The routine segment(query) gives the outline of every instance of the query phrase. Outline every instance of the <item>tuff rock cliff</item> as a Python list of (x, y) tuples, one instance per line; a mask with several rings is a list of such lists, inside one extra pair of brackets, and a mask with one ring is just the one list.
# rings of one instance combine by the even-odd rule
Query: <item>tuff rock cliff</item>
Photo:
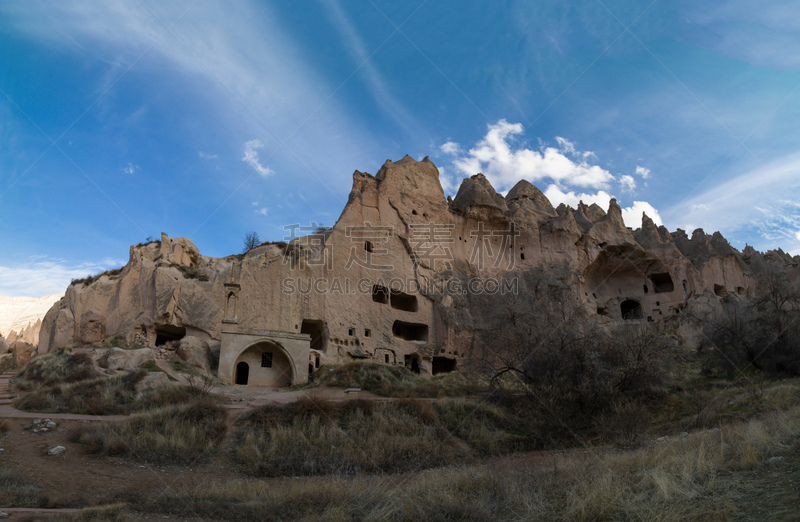
[(541, 191), (527, 181), (521, 181), (503, 198), (481, 173), (464, 180), (454, 199), (445, 199), (436, 166), (427, 158), (419, 162), (407, 156), (398, 162), (387, 161), (376, 175), (355, 171), (349, 200), (334, 228), (309, 232), (287, 243), (264, 244), (244, 254), (220, 258), (205, 257), (188, 238), (170, 238), (131, 247), (128, 262), (122, 269), (72, 284), (44, 318), (39, 341), (39, 354), (58, 347), (92, 343), (114, 335), (151, 346), (186, 336), (198, 337), (218, 351), (224, 321), (234, 322), (241, 328), (310, 334), (312, 371), (321, 363), (371, 359), (384, 363), (409, 365), (423, 372), (452, 369), (468, 351), (485, 347), (486, 306), (508, 305), (516, 277), (537, 268), (559, 271), (572, 287), (578, 304), (604, 321), (636, 319), (674, 325), (690, 343), (698, 341), (681, 319), (689, 309), (712, 311), (722, 297), (733, 294), (745, 297), (754, 295), (758, 268), (777, 256), (791, 269), (799, 261), (779, 252), (761, 254), (749, 248), (740, 254), (718, 233), (709, 235), (699, 228), (690, 237), (682, 230), (671, 233), (643, 214), (641, 227), (633, 231), (624, 225), (619, 204), (613, 199), (608, 209), (581, 204), (575, 209), (562, 205), (555, 209)]

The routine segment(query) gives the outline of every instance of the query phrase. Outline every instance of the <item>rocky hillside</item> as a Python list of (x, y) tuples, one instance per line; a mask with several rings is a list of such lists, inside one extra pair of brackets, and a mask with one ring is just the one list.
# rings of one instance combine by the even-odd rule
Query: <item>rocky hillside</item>
[(42, 321), (49, 309), (65, 295), (61, 293), (38, 298), (28, 297), (0, 297), (0, 336), (11, 342), (18, 340), (37, 345)]
[(267, 243), (240, 255), (218, 258), (204, 257), (188, 239), (163, 236), (161, 241), (130, 247), (130, 260), (122, 269), (72, 284), (45, 318), (40, 338), (40, 352), (78, 342), (89, 343), (114, 334), (150, 347), (185, 336), (199, 337), (218, 348), (225, 323), (238, 328), (311, 335), (311, 364), (366, 359), (436, 372), (436, 368), (454, 368), (466, 352), (489, 347), (502, 318), (498, 314), (532, 299), (543, 273), (570, 286), (575, 304), (605, 323), (632, 319), (673, 325), (692, 345), (694, 333), (684, 324), (683, 316), (713, 312), (727, 295), (747, 299), (757, 294), (757, 272), (770, 261), (797, 272), (798, 260), (780, 252), (737, 251), (718, 233), (668, 231), (643, 214), (640, 228), (626, 228), (619, 205), (612, 199), (608, 209), (586, 205), (554, 207), (541, 191), (527, 181), (520, 181), (504, 198), (481, 173), (464, 180), (455, 198), (446, 198), (440, 185), (438, 168), (427, 158), (418, 162), (408, 156), (397, 162), (387, 161), (376, 175), (355, 171), (350, 197), (335, 227), (322, 231), (311, 230), (289, 243)]

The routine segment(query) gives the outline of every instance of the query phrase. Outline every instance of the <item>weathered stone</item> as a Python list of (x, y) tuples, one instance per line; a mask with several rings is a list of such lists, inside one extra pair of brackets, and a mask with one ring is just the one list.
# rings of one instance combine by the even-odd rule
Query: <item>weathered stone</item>
[(9, 352), (9, 344), (1, 335), (0, 338), (0, 356)]
[(155, 362), (155, 354), (152, 349), (146, 348), (131, 350), (125, 350), (118, 348), (111, 348), (104, 357), (104, 363), (106, 368), (110, 370), (131, 370), (143, 367)]
[[(748, 249), (741, 255), (721, 237), (696, 230), (690, 239), (682, 229), (671, 234), (644, 215), (639, 230), (626, 228), (619, 205), (613, 199), (607, 210), (581, 203), (576, 210), (561, 204), (556, 210), (538, 189), (526, 181), (519, 182), (504, 199), (481, 174), (465, 179), (455, 198), (449, 204), (439, 182), (439, 170), (427, 158), (418, 162), (407, 156), (398, 162), (387, 161), (375, 176), (356, 170), (349, 198), (336, 225), (284, 243), (261, 245), (244, 255), (221, 258), (203, 257), (189, 239), (162, 236), (161, 241), (131, 247), (129, 261), (116, 278), (100, 277), (88, 285), (73, 284), (44, 318), (40, 338), (40, 353), (83, 339), (76, 319), (95, 309), (105, 316), (106, 334), (135, 338), (152, 347), (185, 336), (177, 348), (180, 358), (205, 370), (210, 366), (209, 345), (219, 347), (220, 379), (231, 383), (246, 372), (252, 382), (280, 385), (303, 382), (320, 365), (366, 358), (386, 364), (404, 365), (423, 374), (455, 367), (471, 349), (492, 349), (480, 334), (490, 327), (475, 295), (438, 292), (444, 282), (464, 284), (473, 280), (510, 280), (538, 268), (563, 270), (581, 306), (604, 322), (636, 317), (656, 322), (669, 321), (692, 343), (698, 340), (696, 327), (683, 322), (681, 311), (706, 310), (713, 314), (725, 294), (753, 295), (755, 276), (768, 255), (786, 265), (797, 262), (782, 252), (762, 254)], [(108, 359), (124, 368), (132, 365), (115, 351)], [(494, 306), (507, 306), (511, 301), (498, 292)], [(389, 288), (389, 281), (399, 282), (402, 288)], [(309, 284), (323, 283), (310, 292)]]
[(62, 454), (67, 450), (64, 446), (58, 446), (51, 448), (47, 453), (47, 455), (52, 456), (56, 456)]
[(92, 309), (85, 312), (81, 315), (80, 326), (80, 337), (83, 344), (90, 344), (102, 342), (105, 338), (106, 326), (106, 317), (100, 310)]
[(178, 343), (177, 355), (188, 364), (207, 371), (211, 369), (211, 353), (207, 342), (197, 337), (185, 337)]
[(144, 376), (136, 385), (136, 391), (141, 392), (149, 389), (153, 389), (173, 385), (166, 373), (158, 371), (154, 372), (151, 372)]
[(15, 341), (9, 346), (9, 351), (14, 355), (15, 361), (18, 365), (26, 364), (30, 361), (31, 357), (35, 350), (34, 346), (23, 341)]

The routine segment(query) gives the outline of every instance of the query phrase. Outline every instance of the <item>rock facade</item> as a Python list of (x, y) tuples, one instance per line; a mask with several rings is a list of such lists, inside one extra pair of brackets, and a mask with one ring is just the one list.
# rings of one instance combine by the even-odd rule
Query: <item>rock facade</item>
[[(398, 162), (387, 161), (376, 175), (355, 171), (349, 200), (334, 228), (323, 230), (299, 230), (292, 241), (260, 245), (243, 255), (215, 258), (202, 256), (189, 239), (163, 236), (160, 241), (132, 247), (126, 267), (86, 283), (73, 284), (43, 319), (38, 352), (117, 335), (150, 347), (194, 336), (199, 342), (181, 341), (182, 357), (204, 368), (207, 360), (220, 359), (220, 379), (236, 383), (245, 369), (256, 382), (301, 383), (322, 364), (364, 360), (407, 366), (425, 375), (457, 368), (462, 358), (483, 343), (479, 333), (487, 328), (483, 306), (506, 306), (517, 276), (533, 269), (560, 270), (574, 289), (578, 303), (607, 322), (628, 319), (679, 324), (681, 313), (698, 303), (712, 304), (727, 295), (753, 296), (756, 289), (755, 271), (765, 255), (751, 250), (740, 253), (718, 234), (669, 232), (644, 215), (640, 229), (626, 228), (619, 205), (613, 199), (608, 209), (581, 204), (575, 209), (562, 205), (555, 209), (539, 189), (522, 180), (503, 198), (481, 173), (464, 180), (454, 199), (445, 198), (436, 166), (426, 158), (418, 162), (407, 156)], [(280, 375), (256, 374), (283, 368)], [(226, 345), (237, 345), (236, 353), (227, 353)]]

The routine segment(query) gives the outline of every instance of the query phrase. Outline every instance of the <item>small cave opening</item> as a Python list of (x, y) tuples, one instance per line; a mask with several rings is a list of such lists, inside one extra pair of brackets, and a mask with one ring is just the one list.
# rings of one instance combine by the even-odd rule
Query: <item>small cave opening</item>
[(389, 292), (387, 288), (383, 286), (377, 285), (372, 286), (372, 298), (374, 302), (385, 304), (389, 302)]
[(669, 273), (656, 273), (649, 276), (650, 281), (651, 281), (655, 291), (655, 293), (666, 293), (674, 291), (674, 284), (672, 279)]
[(409, 368), (413, 373), (420, 374), (419, 360), (419, 356), (416, 354), (406, 354), (404, 357), (405, 366)]
[(155, 327), (156, 335), (156, 346), (160, 346), (172, 341), (178, 341), (186, 336), (186, 328), (170, 325), (161, 325)]
[(432, 360), (432, 374), (435, 375), (443, 373), (447, 373), (452, 372), (456, 370), (456, 360), (451, 358), (442, 357), (438, 357), (434, 356)]
[(643, 318), (643, 313), (641, 304), (637, 301), (631, 299), (627, 299), (620, 304), (621, 313), (623, 320), (639, 320)]
[(310, 347), (312, 350), (325, 351), (327, 342), (325, 332), (325, 323), (321, 320), (315, 320), (303, 319), (301, 327), (301, 333), (309, 335), (311, 338)]
[(416, 296), (396, 291), (391, 291), (390, 303), (391, 307), (399, 310), (413, 312), (418, 311), (418, 305)]
[(395, 321), (392, 328), (393, 335), (402, 339), (410, 341), (428, 341), (428, 326), (424, 324), (413, 323), (409, 323), (401, 321)]
[(726, 288), (722, 285), (719, 285), (715, 284), (714, 287), (714, 292), (716, 296), (720, 297), (724, 297), (728, 296), (728, 292)]

